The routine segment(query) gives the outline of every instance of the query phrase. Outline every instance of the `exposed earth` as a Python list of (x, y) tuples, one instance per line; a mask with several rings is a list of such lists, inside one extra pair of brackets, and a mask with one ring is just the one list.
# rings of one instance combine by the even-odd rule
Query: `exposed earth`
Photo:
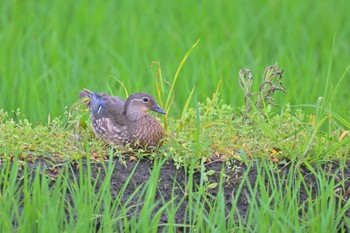
[[(261, 162), (253, 162), (252, 166), (248, 172), (247, 167), (241, 162), (236, 160), (231, 162), (231, 166), (227, 166), (220, 162), (213, 162), (206, 164), (206, 170), (214, 170), (215, 174), (208, 176), (210, 183), (218, 183), (220, 179), (220, 175), (223, 169), (226, 175), (224, 185), (225, 201), (229, 211), (230, 210), (234, 195), (242, 180), (243, 175), (247, 172), (251, 186), (256, 182), (257, 173), (264, 172), (260, 165)], [(147, 182), (150, 176), (150, 172), (154, 165), (154, 161), (146, 158), (138, 161), (132, 161), (126, 160), (126, 165), (116, 161), (111, 179), (111, 193), (116, 196), (132, 172), (137, 163), (138, 165), (123, 195), (123, 201), (126, 201), (130, 195), (134, 193), (136, 187)], [(174, 192), (179, 198), (183, 198), (186, 183), (188, 179), (188, 172), (185, 172), (183, 168), (177, 169), (170, 160), (165, 162), (161, 169), (159, 177), (157, 193), (155, 199), (160, 200), (161, 196), (167, 201), (172, 198), (171, 190), (174, 184), (174, 179), (176, 179), (176, 183)], [(335, 182), (340, 184), (338, 189), (334, 191), (334, 195), (346, 201), (350, 195), (350, 182), (348, 177), (350, 177), (349, 162), (343, 168), (336, 162), (332, 163), (328, 162), (316, 168), (321, 169), (325, 174), (329, 174), (329, 179), (335, 177)], [(236, 207), (242, 217), (247, 213), (249, 205), (249, 190), (246, 182), (242, 188)], [(317, 179), (313, 173), (305, 167), (301, 166), (299, 168), (304, 177), (305, 183), (310, 186), (316, 195), (318, 186)], [(33, 162), (28, 162), (29, 167), (34, 171), (38, 164), (43, 164), (47, 168), (51, 168), (46, 170), (47, 175), (54, 177), (56, 172), (60, 172), (57, 168), (64, 165), (56, 166), (54, 170), (50, 164), (45, 162), (45, 159), (38, 159)], [(295, 169), (295, 166), (287, 165), (275, 165), (267, 172), (276, 177), (282, 177), (288, 173), (290, 169)], [(105, 175), (101, 162), (91, 163), (91, 173), (94, 178), (99, 174), (97, 189), (101, 184), (104, 179)], [(176, 214), (176, 223), (184, 224), (184, 215), (187, 203), (186, 198)], [(79, 180), (79, 172), (78, 163), (73, 162), (68, 165), (73, 168), (71, 177), (76, 176)], [(138, 204), (138, 198), (136, 197), (130, 202), (130, 206), (139, 206), (139, 208), (135, 207), (133, 210), (137, 215), (141, 208)], [(308, 197), (306, 190), (301, 187), (300, 196), (300, 202), (306, 201)], [(197, 171), (193, 176), (194, 183), (199, 184), (201, 179), (201, 172)], [(215, 196), (218, 188), (208, 189), (208, 194)], [(167, 223), (167, 217), (163, 214), (160, 220), (161, 223)], [(348, 210), (345, 215), (350, 217), (350, 210)], [(265, 183), (268, 187), (268, 181), (265, 177)], [(86, 170), (86, 160), (83, 166)], [(162, 206), (160, 204), (156, 210)], [(179, 232), (183, 231), (180, 227)]]

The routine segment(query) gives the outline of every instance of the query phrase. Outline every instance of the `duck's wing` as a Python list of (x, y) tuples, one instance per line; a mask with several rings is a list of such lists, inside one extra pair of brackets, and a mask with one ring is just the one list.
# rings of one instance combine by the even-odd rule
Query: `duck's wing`
[(121, 97), (113, 96), (109, 95), (105, 93), (100, 93), (99, 95), (102, 97), (107, 104), (117, 111), (121, 113), (123, 112), (124, 105), (125, 103), (125, 99), (119, 98)]
[(125, 113), (124, 112), (124, 108), (125, 100), (119, 97), (115, 96), (111, 96), (104, 93), (101, 94), (101, 95), (106, 104), (106, 117), (110, 118), (113, 124), (115, 124), (121, 126), (125, 126), (127, 123), (127, 118)]
[(113, 124), (117, 126), (123, 126), (127, 124), (127, 120), (125, 115), (123, 112), (125, 100), (121, 98), (116, 96), (112, 96), (105, 93), (98, 94), (91, 91), (87, 89), (85, 89), (80, 92), (80, 98), (89, 97), (89, 106), (91, 113), (92, 117), (96, 119), (108, 118), (110, 122), (109, 124)]
[(112, 106), (118, 110), (120, 110), (122, 113), (123, 107), (124, 107), (125, 99), (116, 96), (112, 96), (105, 93), (95, 93), (87, 89), (83, 89), (85, 90), (80, 91), (79, 96), (81, 98), (87, 97), (91, 100), (92, 95), (94, 95), (93, 99), (96, 100), (98, 101), (96, 102), (101, 102), (100, 99), (102, 98), (105, 103)]

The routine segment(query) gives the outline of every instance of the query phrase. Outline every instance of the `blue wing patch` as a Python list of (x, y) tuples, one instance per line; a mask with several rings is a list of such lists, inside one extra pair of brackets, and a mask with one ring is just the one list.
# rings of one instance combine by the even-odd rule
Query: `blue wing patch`
[(90, 110), (94, 118), (98, 119), (103, 117), (103, 116), (105, 112), (105, 108), (106, 104), (102, 97), (99, 95), (95, 93), (91, 93), (93, 94), (90, 94), (90, 105), (89, 103)]

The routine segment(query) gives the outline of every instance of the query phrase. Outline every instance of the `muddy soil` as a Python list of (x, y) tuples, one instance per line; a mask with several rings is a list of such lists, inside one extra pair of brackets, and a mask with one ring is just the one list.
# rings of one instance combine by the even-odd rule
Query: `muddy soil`
[[(213, 162), (205, 165), (206, 170), (212, 170), (216, 172), (212, 175), (208, 176), (209, 183), (219, 183), (222, 172), (225, 173), (224, 191), (225, 201), (229, 211), (233, 201), (233, 197), (239, 186), (245, 173), (248, 172), (248, 177), (252, 187), (256, 181), (256, 177), (262, 170), (259, 162), (254, 162), (249, 172), (246, 165), (238, 161), (232, 161), (230, 167), (221, 162)], [(142, 159), (138, 161), (126, 161), (126, 165), (116, 161), (111, 179), (111, 192), (113, 196), (117, 196), (120, 191), (132, 172), (135, 166), (137, 166), (135, 171), (122, 197), (123, 201), (127, 201), (131, 194), (133, 194), (136, 188), (148, 181), (150, 173), (154, 166), (154, 161), (147, 159)], [(159, 177), (156, 198), (159, 201), (162, 197), (166, 202), (172, 199), (172, 188), (175, 182), (174, 196), (178, 196), (179, 201), (184, 195), (184, 191), (190, 174), (182, 168), (176, 169), (175, 165), (170, 161), (166, 161), (162, 166)], [(344, 167), (337, 163), (325, 163), (316, 169), (321, 169), (330, 177), (335, 177), (336, 182), (340, 184), (339, 188), (333, 192), (345, 201), (350, 197), (350, 171), (349, 169), (350, 161)], [(249, 203), (249, 190), (247, 184), (244, 184), (235, 209), (237, 210), (242, 217), (247, 214)], [(105, 174), (101, 162), (90, 164), (93, 181), (98, 179), (97, 190), (105, 178)], [(305, 179), (305, 183), (313, 188), (315, 196), (317, 193), (317, 177), (305, 167), (299, 167)], [(35, 162), (28, 163), (29, 167), (34, 170), (39, 163), (47, 167), (46, 174), (53, 177), (59, 172), (61, 167), (67, 165), (59, 165), (52, 169), (52, 165), (39, 160)], [(274, 165), (269, 173), (276, 177), (282, 177), (288, 173), (290, 169), (295, 169), (295, 166), (287, 165)], [(177, 223), (181, 224), (185, 223), (185, 212), (188, 202), (185, 198), (174, 218)], [(68, 164), (72, 169), (71, 177), (75, 176), (79, 180), (79, 163), (73, 162)], [(130, 210), (134, 214), (138, 214), (141, 208), (138, 201), (139, 197), (135, 197), (129, 204), (131, 206), (139, 206)], [(198, 171), (193, 174), (193, 182), (199, 185), (201, 178), (201, 172)], [(300, 196), (301, 202), (306, 201), (308, 196), (305, 189), (301, 187)], [(208, 193), (214, 199), (219, 188), (208, 189)], [(167, 223), (167, 217), (164, 213), (160, 218), (160, 223)], [(82, 166), (86, 170), (86, 160)], [(350, 216), (350, 209), (345, 215)], [(160, 204), (155, 211), (163, 206)], [(266, 177), (265, 183), (268, 185), (268, 181)], [(48, 171), (52, 171), (51, 175)]]

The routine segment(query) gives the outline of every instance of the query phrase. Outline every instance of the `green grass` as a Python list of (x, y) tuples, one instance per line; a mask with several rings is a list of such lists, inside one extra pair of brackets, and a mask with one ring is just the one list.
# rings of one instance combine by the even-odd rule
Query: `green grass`
[[(350, 223), (345, 213), (350, 206), (349, 200), (343, 201), (335, 195), (335, 190), (346, 190), (345, 179), (339, 183), (331, 174), (322, 171), (318, 164), (331, 161), (343, 164), (349, 154), (349, 92), (346, 85), (350, 75), (350, 27), (348, 23), (349, 0), (340, 0), (336, 2), (322, 1), (246, 1), (217, 2), (213, 1), (79, 1), (41, 2), (29, 0), (24, 2), (12, 1), (1, 1), (0, 16), (0, 92), (4, 96), (0, 100), (0, 204), (0, 232), (93, 232), (97, 226), (97, 220), (101, 222), (101, 232), (144, 230), (157, 233), (160, 216), (165, 213), (169, 221), (159, 227), (168, 232), (176, 232), (178, 226), (189, 232), (269, 232), (345, 232)], [(169, 114), (162, 120), (166, 124), (167, 136), (163, 146), (148, 158), (154, 160), (155, 166), (148, 182), (138, 187), (125, 202), (122, 197), (134, 171), (130, 175), (123, 188), (115, 195), (109, 190), (114, 163), (110, 149), (94, 138), (81, 111), (73, 108), (81, 88), (107, 92), (123, 97), (128, 92), (144, 91), (153, 94)], [(280, 108), (273, 108), (265, 102), (257, 107), (247, 97), (247, 92), (240, 90), (239, 71), (243, 68), (251, 69), (253, 76), (252, 92), (258, 92), (265, 67), (276, 62), (284, 69), (283, 83), (289, 94), (279, 93), (273, 96)], [(206, 169), (204, 162), (221, 160), (229, 167), (233, 159), (239, 160), (248, 167), (232, 196), (234, 201), (229, 209), (225, 204), (223, 191), (226, 177), (222, 172), (219, 183), (210, 183), (207, 178), (214, 172)], [(187, 184), (183, 197), (176, 196), (174, 191), (179, 185), (174, 181), (171, 200), (156, 199), (155, 194), (163, 158), (172, 159), (176, 166), (187, 170)], [(79, 179), (71, 176), (73, 171), (65, 166), (56, 178), (45, 176), (39, 168), (33, 171), (24, 164), (42, 158), (50, 163), (77, 161), (79, 165)], [(91, 177), (90, 160), (106, 159), (109, 165), (103, 167), (106, 176), (96, 191), (98, 177)], [(310, 187), (300, 168), (301, 163), (311, 170), (317, 181), (317, 193)], [(176, 224), (174, 219), (180, 203), (187, 201), (186, 218), (181, 224)], [(242, 196), (250, 200), (247, 215), (242, 217), (235, 207)], [(277, 165), (290, 163), (296, 168), (274, 177)], [(142, 206), (140, 215), (130, 214), (134, 207), (129, 205), (134, 197), (138, 199), (138, 206)], [(257, 166), (256, 182), (250, 182), (248, 176), (253, 166)], [(307, 190), (307, 200), (300, 205), (300, 190)], [(201, 173), (200, 183), (193, 183), (194, 171)], [(87, 169), (82, 170), (82, 158), (87, 158)], [(218, 191), (215, 197), (208, 191), (216, 187)], [(67, 193), (72, 197), (71, 203), (64, 199)], [(255, 163), (255, 158), (263, 158), (260, 163)], [(247, 111), (247, 102), (253, 107)], [(158, 205), (163, 207), (152, 213)], [(247, 120), (242, 118), (248, 111)]]
[[(1, 231), (23, 232), (29, 230), (39, 232), (94, 232), (97, 227), (101, 227), (101, 232), (122, 231), (139, 231), (156, 232), (160, 229), (174, 233), (179, 226), (189, 232), (243, 232), (250, 231), (263, 232), (268, 230), (294, 232), (317, 231), (317, 232), (342, 231), (349, 227), (350, 221), (345, 212), (350, 208), (350, 200), (339, 198), (347, 188), (347, 179), (336, 180), (332, 173), (326, 172), (317, 164), (331, 161), (342, 164), (339, 169), (344, 169), (349, 150), (349, 137), (339, 138), (346, 125), (350, 124), (327, 110), (315, 109), (320, 116), (308, 115), (299, 109), (292, 113), (289, 105), (283, 106), (281, 112), (276, 113), (268, 106), (263, 114), (257, 109), (252, 109), (248, 115), (248, 120), (242, 122), (245, 109), (223, 104), (218, 91), (203, 103), (198, 102), (194, 108), (188, 108), (180, 119), (168, 118), (168, 128), (166, 140), (161, 148), (148, 156), (155, 164), (147, 183), (136, 187), (134, 192), (127, 199), (123, 199), (124, 191), (137, 167), (135, 166), (124, 186), (116, 195), (111, 193), (111, 177), (115, 163), (128, 163), (121, 158), (118, 162), (113, 156), (114, 152), (92, 137), (90, 129), (84, 129), (84, 119), (79, 111), (73, 111), (66, 120), (54, 119), (45, 125), (32, 126), (27, 120), (9, 118), (5, 111), (0, 112), (0, 134), (1, 159), (0, 179), (1, 189), (0, 221)], [(228, 178), (223, 171), (218, 182), (210, 182), (209, 177), (216, 173), (204, 166), (205, 162), (220, 161), (228, 167), (232, 166), (233, 160), (239, 160), (248, 167), (240, 181), (232, 192), (232, 206), (225, 205), (223, 189)], [(169, 191), (172, 195), (170, 200), (156, 198), (160, 169), (164, 162), (163, 158), (174, 161), (175, 165), (186, 170), (185, 186), (182, 196), (175, 195), (174, 190), (179, 188), (179, 181), (175, 181)], [(24, 164), (43, 158), (53, 166), (56, 163), (61, 164), (61, 171), (57, 177), (47, 176), (39, 167), (34, 171)], [(108, 164), (99, 171), (107, 173), (103, 179), (99, 174), (92, 176), (91, 171), (92, 163), (102, 159), (106, 160)], [(249, 203), (247, 215), (242, 215), (235, 209), (240, 198), (246, 198)], [(184, 220), (180, 223), (174, 222), (180, 204), (187, 200)], [(304, 176), (302, 164), (311, 170), (311, 175), (316, 177), (317, 191), (307, 181), (308, 176)], [(77, 161), (79, 178), (72, 176), (73, 172), (67, 165), (72, 160)], [(278, 164), (289, 164), (289, 171), (280, 174)], [(158, 226), (161, 214), (167, 215), (168, 223)], [(249, 175), (254, 167), (257, 173), (253, 183)], [(194, 182), (194, 172), (200, 172), (200, 181)], [(87, 158), (87, 165), (84, 170), (81, 158)], [(130, 205), (132, 198), (139, 200), (137, 205)], [(299, 196), (302, 190), (306, 190), (307, 198)], [(216, 195), (211, 195), (209, 191), (218, 187)], [(140, 215), (135, 214), (135, 208), (140, 207)], [(148, 155), (135, 153), (138, 158)], [(68, 193), (72, 201), (64, 199)], [(327, 127), (321, 127), (327, 121)], [(259, 163), (256, 158), (262, 158)]]
[[(300, 109), (293, 109), (288, 105), (282, 106), (280, 112), (273, 111), (271, 105), (267, 105), (265, 110), (252, 109), (247, 116), (245, 109), (223, 104), (219, 92), (215, 92), (212, 97), (207, 99), (204, 103), (197, 103), (195, 108), (188, 108), (182, 115), (181, 119), (167, 118), (168, 125), (163, 146), (157, 151), (147, 155), (152, 158), (165, 157), (171, 157), (177, 167), (188, 167), (194, 160), (198, 169), (201, 160), (219, 160), (223, 161), (234, 159), (245, 161), (250, 158), (266, 158), (278, 161), (296, 161), (301, 164), (314, 164), (334, 160), (342, 160), (348, 156), (350, 140), (347, 129), (349, 123), (328, 109), (318, 106), (314, 109), (317, 114), (307, 114)], [(33, 161), (39, 156), (45, 156), (51, 160), (58, 162), (89, 156), (99, 160), (101, 155), (106, 159), (111, 151), (99, 140), (93, 137), (89, 121), (81, 108), (76, 108), (63, 119), (55, 118), (45, 125), (32, 126), (27, 119), (11, 119), (6, 112), (0, 110), (0, 152), (3, 160), (10, 160), (18, 156), (22, 159)], [(146, 156), (141, 149), (136, 155), (140, 157)]]
[[(187, 181), (187, 189), (184, 198), (172, 194), (171, 200), (156, 200), (155, 197), (160, 169), (164, 161), (156, 161), (148, 182), (135, 188), (135, 192), (125, 201), (122, 196), (137, 166), (133, 170), (123, 187), (113, 199), (110, 189), (111, 176), (115, 162), (111, 158), (103, 170), (106, 175), (103, 179), (98, 177), (91, 177), (90, 160), (86, 160), (88, 169), (78, 168), (79, 180), (74, 177), (67, 166), (54, 180), (38, 170), (23, 169), (15, 163), (5, 163), (1, 165), (0, 180), (2, 187), (0, 194), (0, 231), (5, 232), (94, 232), (99, 227), (100, 232), (112, 232), (116, 231), (135, 232), (156, 232), (160, 229), (166, 232), (175, 232), (179, 226), (187, 232), (245, 232), (249, 231), (258, 232), (272, 231), (277, 232), (344, 232), (349, 225), (349, 219), (344, 214), (350, 207), (350, 200), (344, 201), (335, 195), (335, 191), (343, 188), (345, 183), (338, 183), (330, 173), (324, 172), (320, 166), (314, 174), (318, 187), (318, 191), (314, 193), (314, 187), (310, 187), (300, 168), (292, 168), (281, 174), (276, 165), (264, 162), (258, 163), (253, 162), (249, 164), (238, 185), (232, 194), (232, 206), (228, 208), (224, 200), (224, 173), (221, 173), (216, 195), (212, 196), (205, 181), (205, 171), (201, 170), (201, 181), (196, 184), (193, 178), (193, 166), (189, 170)], [(185, 197), (188, 203), (185, 216), (182, 223), (175, 224), (175, 214)], [(242, 215), (237, 211), (236, 206), (238, 198), (246, 197), (249, 203), (246, 215)], [(141, 210), (139, 215), (133, 214), (135, 206), (130, 205), (131, 198), (138, 198), (138, 206)], [(258, 174), (255, 182), (249, 181), (248, 176), (254, 166)], [(159, 225), (159, 217), (164, 212), (168, 218), (168, 223)], [(302, 198), (299, 194), (302, 190), (306, 190), (306, 196)], [(71, 201), (65, 199), (66, 193), (72, 197)], [(100, 187), (96, 190), (97, 180), (100, 180)], [(179, 186), (174, 182), (172, 190)], [(161, 207), (155, 212), (156, 206)], [(243, 193), (243, 187), (247, 187)]]
[[(345, 0), (335, 2), (323, 1), (310, 1), (306, 3), (299, 1), (262, 1), (258, 0), (221, 2), (205, 1), (200, 2), (194, 1), (133, 1), (67, 1), (54, 3), (46, 1), (30, 1), (24, 3), (15, 1), (2, 1), (0, 12), (0, 42), (2, 49), (0, 56), (0, 91), (4, 97), (0, 99), (0, 106), (9, 112), (19, 107), (24, 117), (33, 122), (46, 122), (49, 113), (52, 117), (62, 115), (66, 106), (70, 106), (77, 98), (79, 90), (85, 87), (99, 91), (109, 91), (124, 98), (124, 91), (112, 76), (122, 81), (130, 92), (145, 91), (156, 95), (155, 80), (155, 68), (150, 68), (152, 61), (159, 61), (162, 66), (164, 79), (171, 81), (184, 54), (198, 38), (200, 41), (181, 71), (175, 90), (176, 94), (174, 106), (169, 114), (173, 116), (179, 116), (189, 94), (194, 86), (198, 101), (202, 102), (214, 92), (219, 80), (224, 80), (220, 93), (224, 103), (241, 106), (243, 101), (237, 80), (239, 69), (244, 68), (251, 68), (254, 74), (261, 74), (267, 65), (278, 62), (281, 68), (285, 68), (285, 86), (289, 91), (289, 95), (276, 97), (279, 104), (303, 105), (314, 105), (319, 97), (325, 95), (325, 87), (332, 91), (344, 74), (344, 79), (331, 98), (326, 99), (334, 111), (342, 115), (348, 114), (348, 105), (349, 93), (344, 86), (349, 77), (350, 46), (348, 42), (350, 35), (350, 26), (347, 25), (349, 2)], [(310, 112), (314, 109), (305, 108)]]

